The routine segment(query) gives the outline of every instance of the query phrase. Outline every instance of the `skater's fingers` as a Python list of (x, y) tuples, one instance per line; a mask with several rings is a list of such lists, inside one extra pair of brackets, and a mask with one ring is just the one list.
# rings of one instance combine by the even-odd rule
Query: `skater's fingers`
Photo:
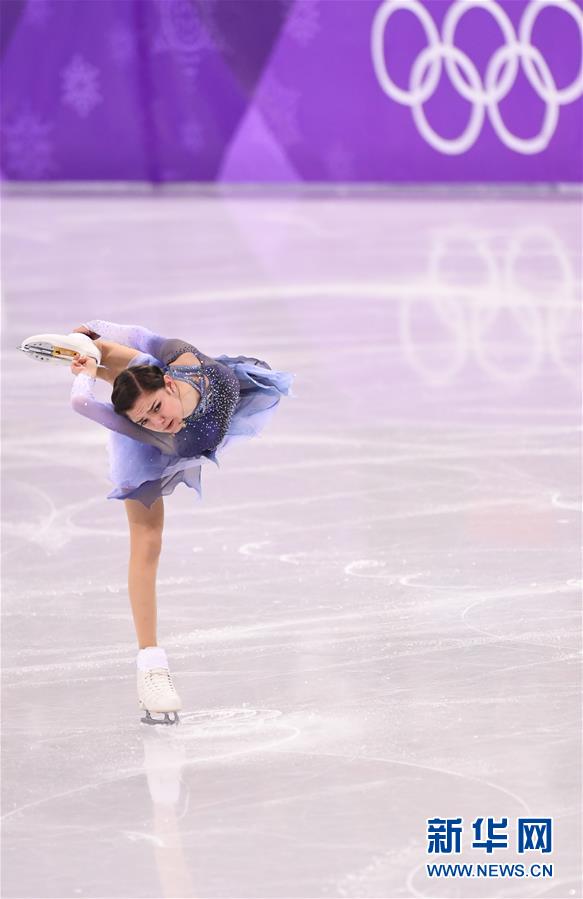
[(81, 356), (77, 353), (71, 365), (71, 369), (72, 373), (76, 375), (82, 372), (86, 367), (89, 359), (85, 356)]

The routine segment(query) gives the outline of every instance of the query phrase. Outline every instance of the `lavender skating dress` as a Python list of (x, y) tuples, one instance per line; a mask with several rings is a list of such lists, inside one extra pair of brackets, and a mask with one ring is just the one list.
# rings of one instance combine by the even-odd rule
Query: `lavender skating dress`
[[(238, 439), (257, 435), (264, 427), (279, 403), (282, 395), (290, 395), (293, 375), (288, 372), (271, 370), (266, 362), (247, 356), (227, 356), (209, 357), (190, 344), (178, 339), (166, 339), (142, 327), (92, 320), (85, 325), (104, 339), (129, 346), (139, 351), (128, 367), (146, 364), (157, 365), (174, 379), (184, 381), (199, 390), (200, 400), (194, 412), (184, 420), (185, 427), (174, 435), (149, 430), (116, 413), (111, 403), (103, 403), (95, 399), (93, 392), (95, 379), (84, 373), (74, 378), (71, 399), (74, 410), (110, 429), (109, 445), (110, 477), (115, 489), (107, 496), (113, 499), (137, 499), (149, 508), (160, 496), (172, 493), (177, 484), (181, 482), (201, 493), (201, 465), (210, 462), (219, 465), (217, 457), (227, 445)], [(171, 364), (177, 357), (188, 352), (199, 358), (200, 366), (177, 366)]]

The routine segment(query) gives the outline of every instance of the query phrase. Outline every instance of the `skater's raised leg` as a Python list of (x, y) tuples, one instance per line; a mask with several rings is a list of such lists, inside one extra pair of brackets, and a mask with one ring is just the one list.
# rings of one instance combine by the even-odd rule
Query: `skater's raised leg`
[(93, 341), (100, 350), (102, 363), (106, 367), (97, 369), (97, 378), (106, 381), (112, 385), (119, 374), (126, 369), (133, 358), (139, 354), (138, 351), (129, 347), (99, 338)]
[(97, 377), (102, 379), (113, 385), (118, 375), (127, 368), (130, 362), (135, 356), (139, 354), (137, 350), (109, 341), (99, 339), (94, 341), (97, 347), (101, 350), (102, 358), (102, 364), (107, 368), (98, 370)]
[(90, 337), (101, 352), (101, 359), (102, 365), (106, 367), (98, 369), (96, 377), (113, 385), (116, 378), (120, 373), (126, 369), (133, 358), (140, 353), (138, 350), (112, 341), (105, 340), (94, 335), (96, 334), (84, 325), (74, 329), (73, 333), (81, 333)]

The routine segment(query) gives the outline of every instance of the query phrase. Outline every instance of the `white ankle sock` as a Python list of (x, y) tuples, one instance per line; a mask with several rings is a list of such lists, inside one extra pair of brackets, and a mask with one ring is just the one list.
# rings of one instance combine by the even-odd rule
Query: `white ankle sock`
[(153, 647), (149, 647), (139, 650), (137, 657), (137, 667), (141, 670), (146, 670), (154, 668), (169, 668), (168, 662), (165, 650), (162, 647), (157, 646)]

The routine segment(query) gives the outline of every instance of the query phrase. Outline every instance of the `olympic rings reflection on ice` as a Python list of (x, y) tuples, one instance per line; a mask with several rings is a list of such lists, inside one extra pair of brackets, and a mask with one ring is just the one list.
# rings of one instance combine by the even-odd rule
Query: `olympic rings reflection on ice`
[[(427, 283), (431, 284), (431, 292), (418, 302), (409, 289), (400, 306), (400, 334), (402, 346), (409, 363), (429, 384), (444, 385), (452, 381), (470, 359), (474, 359), (492, 380), (515, 385), (533, 378), (540, 370), (546, 357), (552, 359), (564, 376), (575, 383), (579, 383), (578, 346), (577, 332), (580, 328), (574, 272), (564, 246), (552, 230), (542, 227), (518, 229), (506, 235), (494, 232), (445, 229), (436, 235), (429, 254)], [(527, 260), (531, 268), (537, 256), (551, 256), (556, 264), (557, 275), (550, 290), (542, 283), (543, 295), (534, 292), (532, 284), (522, 283), (519, 271), (521, 260)], [(432, 322), (431, 343), (437, 334), (436, 319), (446, 336), (446, 360), (437, 365), (428, 350), (428, 343), (416, 337), (416, 320), (422, 307), (430, 307)], [(465, 246), (472, 261), (472, 270), (483, 269), (483, 276), (478, 283), (454, 284), (446, 277), (445, 266), (449, 253), (459, 271), (460, 248)], [(519, 346), (520, 354), (513, 347), (511, 364), (504, 366), (500, 360), (508, 343), (495, 329), (504, 313), (512, 320), (514, 339), (518, 328), (524, 336)], [(574, 347), (575, 361), (570, 364), (563, 358), (570, 341)], [(504, 240), (504, 252), (497, 249), (499, 241)]]

